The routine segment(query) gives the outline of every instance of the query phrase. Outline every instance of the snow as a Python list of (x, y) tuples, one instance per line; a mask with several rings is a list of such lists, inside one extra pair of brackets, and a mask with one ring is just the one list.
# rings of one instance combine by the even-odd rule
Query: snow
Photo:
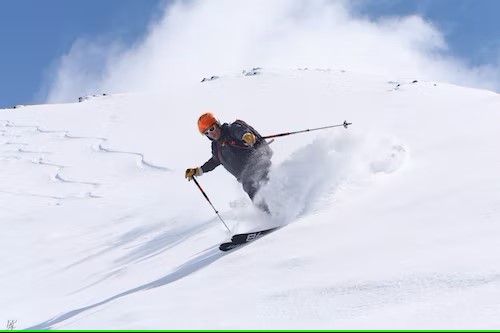
[[(500, 250), (500, 160), (498, 122), (500, 118), (500, 96), (493, 92), (406, 77), (387, 77), (335, 69), (259, 70), (257, 75), (217, 75), (217, 80), (200, 82), (161, 94), (99, 94), (75, 103), (28, 106), (14, 110), (0, 110), (0, 242), (2, 246), (0, 285), (0, 317), (22, 329), (453, 329), (495, 329), (500, 325)], [(200, 183), (233, 232), (253, 230), (277, 224), (285, 227), (245, 247), (223, 254), (217, 246), (231, 236), (194, 184), (183, 179), (184, 169), (203, 164), (210, 156), (209, 142), (196, 131), (196, 118), (206, 110), (213, 110), (223, 122), (243, 119), (266, 135), (350, 122), (354, 125), (278, 138), (272, 144), (274, 155), (270, 183), (258, 194), (269, 203), (273, 219), (254, 209), (240, 185), (221, 167), (199, 178)]]

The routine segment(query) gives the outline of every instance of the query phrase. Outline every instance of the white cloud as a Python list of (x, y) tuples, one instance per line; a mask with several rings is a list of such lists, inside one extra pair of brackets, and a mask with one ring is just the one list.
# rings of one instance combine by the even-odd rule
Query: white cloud
[[(319, 0), (218, 0), (196, 1), (179, 1), (168, 5), (163, 18), (150, 27), (150, 32), (143, 41), (119, 52), (117, 47), (78, 41), (63, 58), (49, 95), (49, 100), (73, 99), (86, 93), (135, 91), (140, 90), (166, 90), (183, 82), (196, 81), (207, 75), (233, 74), (249, 67), (295, 68), (300, 67), (337, 68), (375, 73), (414, 76), (420, 79), (430, 79), (491, 88), (500, 87), (499, 70), (494, 64), (477, 68), (469, 68), (459, 60), (446, 54), (446, 43), (441, 33), (430, 23), (417, 16), (387, 18), (374, 21), (354, 15), (348, 2)], [(100, 59), (100, 66), (88, 60)]]
[(104, 40), (94, 40), (78, 39), (73, 44), (70, 50), (51, 66), (54, 73), (52, 79), (52, 83), (49, 89), (47, 100), (53, 102), (73, 100), (82, 95), (93, 94), (102, 86), (102, 82), (106, 80), (106, 76), (113, 75), (114, 68), (113, 61), (122, 58), (123, 46), (117, 43), (110, 43)]

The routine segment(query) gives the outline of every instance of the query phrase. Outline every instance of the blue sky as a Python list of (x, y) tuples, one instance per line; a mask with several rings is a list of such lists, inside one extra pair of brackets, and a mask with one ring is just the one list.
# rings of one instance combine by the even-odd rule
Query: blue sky
[(499, 18), (500, 8), (500, 1), (494, 0), (374, 0), (370, 1), (364, 1), (360, 11), (370, 17), (375, 18), (386, 15), (405, 15), (416, 14), (432, 22), (443, 33), (450, 48), (450, 52), (460, 57), (472, 65), (477, 65), (497, 61), (500, 56), (500, 22)]
[[(71, 47), (77, 39), (118, 41), (125, 45), (132, 45), (146, 34), (149, 22), (158, 18), (167, 0), (81, 0), (0, 0), (0, 107), (43, 102), (45, 97), (47, 81), (55, 64)], [(375, 19), (385, 16), (391, 16), (417, 14), (430, 21), (444, 34), (450, 53), (473, 66), (488, 64), (498, 65), (500, 56), (500, 20), (496, 17), (500, 11), (500, 1), (492, 0), (358, 0), (357, 5), (357, 15)]]
[(77, 38), (102, 38), (119, 40), (127, 44), (133, 43), (146, 33), (148, 23), (159, 11), (159, 6), (162, 2), (158, 0), (74, 0), (0, 0), (0, 107), (26, 103), (33, 103), (42, 102), (40, 90), (53, 63), (68, 50)]

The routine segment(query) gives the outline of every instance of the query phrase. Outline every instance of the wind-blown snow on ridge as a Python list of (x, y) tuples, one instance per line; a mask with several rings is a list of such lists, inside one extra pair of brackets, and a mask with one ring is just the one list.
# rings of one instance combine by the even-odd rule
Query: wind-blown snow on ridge
[[(0, 111), (0, 166), (2, 211), (0, 240), (10, 255), (2, 257), (0, 314), (23, 328), (103, 328), (126, 329), (165, 328), (465, 328), (493, 328), (499, 325), (500, 303), (494, 295), (500, 286), (497, 246), (500, 235), (500, 185), (497, 123), (500, 98), (495, 93), (433, 82), (421, 82), (413, 78), (387, 78), (340, 70), (315, 70), (277, 71), (262, 69), (255, 75), (222, 76), (163, 96), (134, 94), (101, 97), (73, 104), (33, 106)], [(220, 167), (198, 179), (223, 218), (235, 232), (273, 225), (287, 226), (235, 252), (220, 253), (216, 246), (230, 236), (196, 187), (183, 179), (184, 168), (203, 164), (210, 156), (210, 143), (196, 132), (196, 118), (205, 110), (213, 110), (223, 122), (241, 118), (256, 127), (264, 135), (328, 125), (348, 120), (353, 126), (276, 138), (270, 182), (258, 194), (269, 203), (274, 216), (271, 220), (253, 208), (239, 184)]]

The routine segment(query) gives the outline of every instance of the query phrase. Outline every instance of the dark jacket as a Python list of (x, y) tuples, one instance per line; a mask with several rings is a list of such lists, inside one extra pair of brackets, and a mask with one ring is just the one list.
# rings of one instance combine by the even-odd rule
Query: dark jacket
[[(221, 137), (217, 140), (212, 140), (212, 156), (201, 168), (204, 173), (212, 170), (219, 165), (222, 164), (226, 170), (235, 176), (239, 182), (244, 183), (248, 181), (256, 175), (266, 175), (271, 163), (272, 151), (267, 143), (257, 131), (243, 121), (237, 120), (231, 124), (225, 123), (221, 126)], [(256, 142), (253, 147), (246, 146), (242, 138), (243, 134), (247, 132), (252, 132), (256, 137)]]

